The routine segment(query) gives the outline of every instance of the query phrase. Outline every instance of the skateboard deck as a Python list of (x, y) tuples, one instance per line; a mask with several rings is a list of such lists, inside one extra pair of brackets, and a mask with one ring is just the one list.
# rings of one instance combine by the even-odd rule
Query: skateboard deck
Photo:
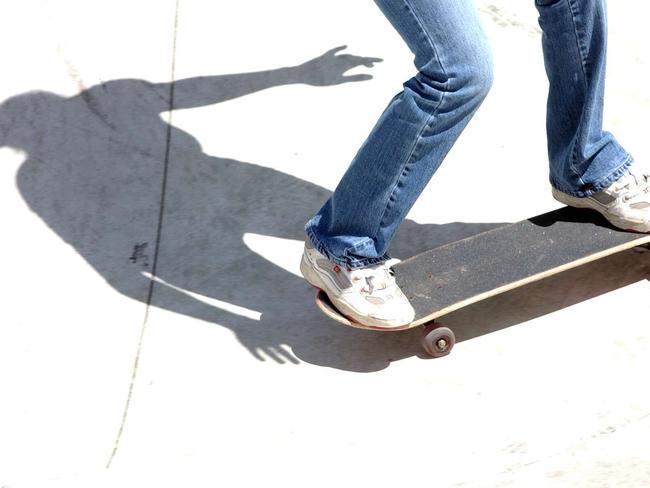
[[(415, 320), (403, 329), (431, 323), (436, 319), (466, 306), (545, 278), (625, 250), (650, 244), (650, 235), (617, 230), (595, 211), (566, 207), (519, 222), (502, 226), (486, 232), (418, 254), (393, 266), (396, 281), (415, 309)], [(318, 291), (316, 301), (321, 310), (331, 318), (346, 325), (366, 329), (383, 330), (352, 322), (338, 311), (323, 292)]]

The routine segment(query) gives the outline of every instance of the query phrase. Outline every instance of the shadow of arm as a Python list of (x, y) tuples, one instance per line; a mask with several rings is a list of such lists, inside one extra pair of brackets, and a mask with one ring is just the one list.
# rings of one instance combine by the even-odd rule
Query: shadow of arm
[(179, 109), (194, 108), (222, 102), (240, 97), (277, 86), (299, 83), (294, 72), (294, 68), (282, 68), (274, 70), (241, 74), (194, 77), (176, 81), (174, 95), (174, 108)]
[(346, 54), (340, 55), (335, 54), (347, 47), (341, 46), (326, 52), (320, 56), (300, 65), (272, 70), (240, 74), (193, 77), (176, 81), (174, 88), (174, 108), (179, 109), (200, 107), (226, 101), (273, 87), (292, 84), (305, 84), (315, 86), (330, 86), (349, 82), (370, 80), (373, 76), (366, 74), (344, 76), (345, 72), (359, 66), (371, 67), (377, 62), (381, 62), (379, 58), (360, 57)]

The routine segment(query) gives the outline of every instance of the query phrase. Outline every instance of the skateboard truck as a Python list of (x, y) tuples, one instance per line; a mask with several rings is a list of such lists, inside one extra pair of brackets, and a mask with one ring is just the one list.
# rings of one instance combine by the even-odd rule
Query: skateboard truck
[(650, 244), (646, 244), (644, 245), (638, 246), (634, 248), (634, 252), (642, 254), (645, 253), (650, 252)]

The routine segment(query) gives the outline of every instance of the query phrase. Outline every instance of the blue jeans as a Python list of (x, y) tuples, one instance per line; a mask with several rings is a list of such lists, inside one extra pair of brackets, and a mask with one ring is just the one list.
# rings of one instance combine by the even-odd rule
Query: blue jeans
[[(403, 90), (392, 99), (359, 151), (331, 197), (304, 228), (316, 249), (336, 263), (353, 269), (383, 262), (389, 258), (387, 251), (392, 238), (414, 203), (488, 93), (492, 80), (491, 53), (472, 0), (374, 0), (415, 55), (416, 75), (404, 83)], [(547, 107), (547, 134), (551, 184), (561, 191), (579, 197), (588, 196), (607, 187), (622, 175), (632, 163), (631, 157), (602, 126), (606, 48), (606, 0), (535, 0), (543, 33), (542, 42), (546, 70), (550, 86)]]

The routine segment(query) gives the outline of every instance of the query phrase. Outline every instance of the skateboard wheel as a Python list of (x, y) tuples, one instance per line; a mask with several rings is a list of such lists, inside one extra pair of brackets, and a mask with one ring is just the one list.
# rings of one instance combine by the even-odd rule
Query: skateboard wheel
[(435, 323), (431, 323), (425, 327), (421, 341), (424, 350), (431, 356), (436, 358), (445, 356), (449, 354), (455, 345), (455, 336), (452, 330), (446, 327), (441, 326)]

